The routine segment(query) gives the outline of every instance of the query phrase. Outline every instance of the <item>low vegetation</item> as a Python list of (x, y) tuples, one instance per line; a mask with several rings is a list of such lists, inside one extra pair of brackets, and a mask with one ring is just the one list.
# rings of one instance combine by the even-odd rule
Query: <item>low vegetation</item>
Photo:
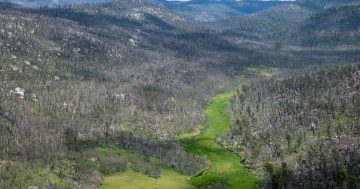
[(229, 130), (229, 118), (226, 112), (226, 110), (234, 93), (232, 92), (226, 92), (228, 93), (221, 94), (215, 97), (212, 101), (205, 109), (205, 129), (201, 134), (191, 138), (185, 139), (182, 141), (187, 152), (190, 152), (197, 155), (206, 156), (211, 166), (192, 178), (192, 182), (196, 187), (201, 187), (209, 185), (215, 188), (224, 187), (232, 189), (240, 188), (249, 189), (255, 188), (256, 177), (242, 165), (240, 163), (240, 158), (235, 155), (220, 145), (216, 143), (216, 138)]

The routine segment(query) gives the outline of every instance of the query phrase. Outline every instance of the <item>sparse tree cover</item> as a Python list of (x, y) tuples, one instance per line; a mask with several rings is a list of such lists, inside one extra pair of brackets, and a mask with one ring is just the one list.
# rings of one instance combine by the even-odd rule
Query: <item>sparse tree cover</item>
[(267, 179), (263, 180), (263, 188), (358, 188), (360, 171), (359, 166), (360, 160), (359, 120), (360, 88), (360, 65), (349, 65), (341, 67), (332, 67), (319, 72), (282, 80), (275, 80), (255, 82), (249, 85), (244, 85), (234, 100), (230, 110), (233, 117), (233, 125), (230, 133), (222, 138), (232, 148), (237, 151), (243, 153), (244, 161), (250, 166), (264, 171)]
[[(201, 108), (216, 91), (227, 88), (233, 81), (221, 71), (213, 70), (211, 75), (206, 65), (184, 60), (182, 50), (174, 49), (178, 54), (161, 47), (156, 33), (160, 33), (165, 23), (150, 14), (162, 14), (164, 10), (146, 6), (140, 8), (139, 13), (142, 17), (138, 19), (128, 15), (111, 15), (107, 10), (122, 14), (132, 7), (128, 7), (123, 11), (116, 12), (125, 5), (122, 1), (103, 5), (105, 13), (94, 15), (83, 13), (94, 11), (92, 5), (54, 9), (25, 9), (9, 4), (3, 4), (0, 16), (1, 21), (0, 38), (1, 83), (0, 96), (0, 142), (1, 187), (10, 188), (20, 186), (43, 186), (47, 188), (96, 188), (101, 182), (101, 173), (110, 173), (128, 168), (134, 169), (154, 177), (159, 177), (161, 167), (170, 168), (185, 174), (193, 174), (206, 166), (206, 160), (202, 157), (195, 157), (183, 151), (174, 137), (182, 133), (191, 131), (202, 118)], [(135, 161), (116, 159), (123, 156), (110, 155), (114, 160), (82, 156), (88, 149), (111, 147), (125, 149), (148, 159)], [(55, 178), (64, 179), (68, 184), (60, 185)], [(177, 45), (183, 39), (173, 39)], [(129, 2), (134, 9), (138, 7)], [(140, 29), (148, 30), (143, 33)]]
[(328, 9), (313, 16), (308, 20), (301, 24), (300, 25), (300, 29), (293, 34), (293, 39), (295, 39), (301, 43), (306, 46), (310, 46), (331, 47), (337, 46), (342, 49), (348, 48), (352, 48), (359, 45), (360, 37), (359, 33), (360, 25), (359, 27), (360, 19), (360, 4), (353, 5), (346, 5), (338, 7), (333, 7)]
[[(292, 27), (300, 23), (310, 26), (316, 15), (304, 22), (310, 15), (310, 10), (289, 4), (239, 20), (237, 25), (227, 25), (222, 22), (205, 24), (190, 20), (142, 0), (119, 0), (97, 5), (91, 4), (70, 5), (54, 8), (43, 7), (27, 8), (9, 3), (0, 2), (0, 188), (27, 188), (33, 186), (41, 188), (97, 188), (103, 181), (103, 175), (130, 169), (159, 179), (162, 169), (172, 170), (190, 177), (208, 166), (208, 158), (185, 151), (177, 136), (193, 131), (197, 124), (205, 121), (202, 109), (216, 93), (234, 88), (245, 78), (249, 85), (244, 85), (234, 98), (230, 110), (233, 121), (230, 133), (217, 141), (243, 155), (243, 163), (252, 168), (259, 169), (265, 179), (262, 183), (264, 188), (359, 188), (359, 106), (359, 65), (336, 67), (314, 74), (295, 76), (313, 69), (318, 70), (327, 65), (345, 64), (358, 62), (360, 58), (359, 48), (337, 49), (336, 44), (355, 45), (358, 41), (356, 33), (348, 41), (341, 37), (339, 43), (325, 43), (332, 47), (322, 50), (290, 45), (304, 44), (298, 37), (288, 42), (288, 37), (301, 30)], [(356, 16), (345, 15), (343, 20), (350, 20), (352, 24), (358, 24)], [(289, 79), (266, 79), (273, 72)], [(338, 14), (359, 8), (354, 6), (338, 9)], [(213, 184), (215, 188), (225, 187), (225, 183), (216, 180)], [(325, 40), (318, 36), (314, 36), (314, 40)], [(263, 28), (269, 21), (273, 24)], [(293, 11), (292, 17), (286, 16)], [(246, 23), (239, 29), (240, 23)]]

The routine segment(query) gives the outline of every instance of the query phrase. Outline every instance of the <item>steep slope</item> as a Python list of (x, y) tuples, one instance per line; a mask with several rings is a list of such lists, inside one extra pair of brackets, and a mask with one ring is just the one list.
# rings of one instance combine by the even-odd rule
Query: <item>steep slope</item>
[[(183, 60), (184, 54), (180, 50), (164, 48), (168, 45), (196, 44), (192, 39), (171, 37), (179, 33), (188, 33), (177, 28), (180, 24), (187, 25), (186, 20), (163, 9), (138, 1), (121, 1), (98, 5), (80, 5), (55, 9), (29, 9), (2, 3), (0, 13), (0, 74), (0, 136), (0, 161), (1, 188), (16, 188), (32, 186), (46, 187), (47, 183), (53, 187), (64, 188), (96, 188), (101, 182), (101, 173), (109, 173), (125, 169), (129, 167), (155, 177), (159, 174), (160, 167), (170, 167), (178, 172), (190, 174), (204, 166), (205, 160), (187, 154), (175, 143), (170, 141), (173, 137), (186, 131), (191, 131), (195, 123), (202, 120), (201, 106), (216, 91), (231, 85), (232, 81), (221, 71), (191, 60)], [(138, 160), (124, 158), (111, 151), (93, 152), (92, 148), (105, 146), (120, 148), (140, 154)], [(158, 144), (163, 141), (169, 141), (165, 144)], [(176, 152), (179, 156), (171, 157)], [(143, 157), (149, 158), (144, 163)], [(162, 36), (168, 40), (160, 40)], [(224, 78), (223, 83), (218, 78)], [(14, 175), (9, 179), (8, 174)], [(201, 52), (191, 51), (196, 54)]]
[[(341, 11), (344, 8), (339, 8), (339, 6), (346, 5), (355, 9), (358, 0), (340, 1), (302, 1), (301, 0), (294, 2), (286, 2), (262, 11), (248, 15), (229, 18), (219, 22), (214, 28), (219, 30), (226, 34), (250, 37), (254, 39), (269, 39), (273, 41), (280, 41), (285, 43), (293, 38), (310, 35), (316, 35), (316, 31), (312, 31), (311, 27), (320, 27), (326, 23), (330, 25), (335, 23), (331, 22), (330, 16), (338, 18), (347, 14), (354, 18), (348, 18), (356, 20), (356, 10), (345, 9)], [(299, 33), (293, 35), (289, 35), (299, 30), (299, 26), (304, 26), (301, 30), (305, 33)], [(341, 21), (348, 22), (345, 18), (337, 21)], [(356, 23), (348, 23), (348, 25), (352, 24), (356, 26)], [(351, 15), (354, 10), (355, 15)], [(349, 29), (349, 33), (354, 33)], [(316, 25), (320, 22), (319, 26)], [(331, 41), (337, 41), (336, 40), (329, 40)]]
[(230, 18), (221, 22), (219, 28), (227, 28), (222, 32), (227, 33), (234, 34), (251, 37), (251, 38), (258, 39), (275, 38), (282, 34), (286, 31), (293, 28), (310, 16), (312, 12), (296, 3), (286, 3), (255, 14), (239, 17)]
[[(33, 9), (9, 8), (5, 6), (1, 13), (2, 22), (1, 41), (3, 60), (3, 78), (12, 82), (7, 84), (4, 93), (22, 85), (23, 89), (29, 81), (28, 90), (35, 91), (36, 81), (58, 80), (66, 82), (77, 81), (82, 82), (95, 81), (108, 83), (123, 81), (116, 87), (125, 86), (123, 90), (128, 92), (117, 97), (116, 101), (127, 97), (130, 102), (136, 102), (136, 107), (146, 107), (158, 112), (171, 111), (164, 104), (167, 98), (176, 97), (175, 93), (184, 94), (183, 88), (188, 88), (188, 92), (192, 91), (188, 83), (190, 79), (202, 82), (206, 81), (206, 70), (200, 64), (186, 63), (180, 56), (184, 56), (180, 49), (174, 49), (188, 43), (193, 48), (200, 49), (215, 48), (216, 43), (210, 44), (192, 42), (192, 38), (186, 38), (189, 34), (177, 28), (178, 24), (187, 24), (185, 20), (162, 9), (137, 1), (122, 1), (99, 6), (87, 5), (74, 6), (70, 8), (52, 9)], [(173, 88), (174, 83), (165, 83), (173, 80), (185, 83)], [(167, 72), (168, 68), (176, 69), (176, 73)], [(184, 38), (174, 37), (179, 33), (183, 33)], [(179, 77), (176, 79), (165, 79), (165, 75), (172, 78)], [(159, 36), (164, 38), (167, 40), (159, 40)], [(202, 34), (193, 34), (198, 37)], [(192, 49), (192, 53), (198, 53)], [(137, 73), (132, 72), (138, 69)], [(116, 94), (106, 94), (111, 96)]]
[(151, 0), (156, 4), (161, 5), (168, 8), (173, 11), (185, 16), (196, 20), (208, 22), (215, 21), (223, 19), (234, 16), (244, 15), (259, 12), (265, 10), (269, 8), (284, 3), (281, 1), (245, 1), (225, 0), (221, 1), (203, 0), (181, 1)]
[(299, 4), (308, 8), (314, 11), (317, 11), (329, 8), (335, 6), (343, 4), (358, 2), (360, 2), (357, 0), (298, 0)]
[(331, 8), (319, 13), (314, 15), (310, 18), (300, 25), (299, 30), (292, 35), (295, 39), (300, 40), (302, 44), (310, 46), (330, 46), (349, 45), (353, 45), (358, 46), (360, 43), (360, 36), (359, 32), (360, 28), (360, 4), (355, 4), (351, 5), (347, 5)]
[(100, 3), (109, 2), (112, 0), (13, 0), (9, 1), (5, 0), (0, 0), (0, 2), (9, 2), (17, 4), (24, 6), (31, 7), (46, 7), (44, 6), (50, 7), (61, 6), (73, 4), (93, 3)]
[(233, 126), (228, 135), (224, 136), (221, 140), (230, 148), (240, 153), (248, 165), (259, 168), (269, 177), (263, 181), (263, 188), (268, 188), (272, 186), (296, 188), (305, 188), (313, 186), (317, 188), (334, 188), (342, 186), (350, 188), (357, 188), (359, 180), (359, 165), (360, 158), (359, 143), (359, 120), (360, 65), (349, 65), (342, 67), (333, 67), (317, 73), (309, 74), (299, 77), (293, 77), (278, 81), (274, 80), (257, 82), (243, 88), (234, 99), (231, 109)]
[[(161, 170), (171, 169), (171, 173), (190, 175), (206, 167), (207, 158), (186, 153), (175, 138), (180, 134), (192, 131), (196, 124), (204, 120), (202, 108), (213, 95), (233, 87), (239, 81), (236, 77), (244, 68), (250, 66), (249, 70), (254, 70), (260, 65), (277, 69), (292, 69), (312, 64), (332, 64), (357, 61), (360, 55), (357, 51), (304, 51), (278, 48), (243, 37), (239, 40), (223, 35), (219, 35), (210, 28), (142, 0), (120, 0), (97, 5), (87, 4), (66, 6), (58, 8), (44, 8), (31, 9), (7, 3), (0, 4), (0, 180), (1, 188), (25, 188), (36, 185), (40, 188), (96, 188), (102, 181), (102, 175), (121, 171), (133, 170), (154, 178), (161, 177)], [(233, 157), (231, 162), (237, 162), (237, 158)]]

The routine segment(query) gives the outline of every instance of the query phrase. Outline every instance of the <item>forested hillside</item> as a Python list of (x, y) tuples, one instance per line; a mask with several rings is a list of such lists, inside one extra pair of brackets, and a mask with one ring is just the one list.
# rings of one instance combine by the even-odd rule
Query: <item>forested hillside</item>
[(240, 17), (232, 17), (224, 20), (220, 22), (219, 28), (224, 29), (228, 33), (236, 33), (239, 35), (243, 35), (258, 40), (262, 40), (272, 38), (277, 38), (290, 30), (294, 29), (297, 25), (307, 19), (313, 13), (305, 7), (304, 7), (296, 3), (286, 3), (271, 8), (261, 12), (253, 14)]
[(354, 2), (358, 2), (358, 0), (298, 0), (298, 2), (302, 5), (307, 7), (315, 11), (323, 10), (324, 9), (338, 5), (345, 4), (349, 4)]
[[(45, 7), (27, 7), (22, 4), (0, 3), (0, 188), (12, 189), (25, 188), (80, 188), (87, 189), (112, 186), (104, 184), (109, 175), (118, 182), (117, 173), (130, 182), (129, 176), (138, 175), (145, 180), (163, 182), (163, 176), (171, 179), (166, 186), (178, 182), (181, 189), (196, 186), (212, 188), (230, 187), (235, 189), (243, 178), (234, 175), (240, 173), (252, 179), (244, 185), (251, 186), (257, 180), (263, 180), (263, 187), (268, 188), (271, 183), (278, 188), (286, 185), (295, 187), (330, 188), (341, 185), (351, 188), (358, 180), (359, 170), (355, 165), (358, 160), (358, 119), (359, 67), (355, 65), (360, 61), (357, 11), (359, 5), (353, 4), (323, 10), (325, 6), (315, 11), (299, 3), (289, 2), (243, 17), (235, 17), (224, 21), (205, 23), (172, 12), (145, 0), (117, 0), (100, 4), (80, 4)], [(233, 122), (231, 132), (215, 141), (216, 137), (229, 130), (228, 118), (224, 110), (229, 103), (232, 93), (226, 93), (226, 99), (222, 99), (204, 113), (203, 109), (216, 94), (236, 88), (245, 83), (234, 98), (230, 111)], [(304, 72), (321, 69), (325, 66), (342, 64), (354, 64), (300, 77)], [(227, 158), (228, 166), (222, 167), (218, 157)], [(199, 148), (185, 145), (192, 142), (206, 145)], [(218, 123), (208, 116), (221, 117), (224, 123)], [(342, 37), (332, 31), (333, 27), (339, 28)], [(223, 147), (228, 147), (241, 156), (234, 155)], [(332, 35), (323, 37), (321, 30)], [(286, 162), (286, 167), (279, 168), (281, 162)], [(235, 172), (229, 167), (230, 163), (236, 167)], [(265, 162), (268, 171), (262, 170)]]
[(277, 5), (285, 3), (281, 1), (256, 1), (246, 0), (244, 1), (226, 0), (221, 1), (205, 0), (176, 1), (158, 0), (150, 0), (158, 5), (163, 6), (177, 13), (187, 17), (192, 18), (196, 20), (207, 22), (211, 22), (221, 20), (229, 17), (245, 15), (263, 11)]
[(313, 16), (309, 19), (300, 25), (299, 31), (292, 35), (294, 39), (298, 39), (303, 45), (310, 46), (320, 46), (324, 47), (339, 46), (343, 46), (344, 49), (347, 46), (358, 46), (360, 39), (359, 33), (360, 21), (360, 4), (355, 4), (351, 5), (347, 5), (331, 8), (328, 9)]
[[(232, 82), (222, 71), (210, 68), (191, 60), (187, 46), (184, 50), (167, 48), (171, 43), (183, 48), (182, 44), (197, 45), (189, 39), (182, 40), (174, 37), (176, 32), (183, 33), (186, 37), (187, 32), (176, 29), (176, 25), (180, 23), (186, 24), (186, 20), (170, 13), (163, 9), (138, 1), (120, 1), (99, 6), (83, 5), (53, 9), (28, 9), (9, 4), (2, 4), (0, 20), (1, 70), (0, 108), (1, 122), (1, 188), (14, 188), (35, 185), (47, 188), (96, 188), (101, 182), (101, 174), (122, 170), (129, 166), (136, 170), (157, 177), (160, 167), (173, 167), (180, 172), (191, 174), (205, 166), (205, 159), (186, 154), (176, 143), (170, 141), (178, 134), (192, 130), (196, 123), (202, 120), (201, 107), (216, 91), (227, 88)], [(142, 158), (127, 158), (124, 153), (110, 150), (95, 150), (99, 148), (112, 146), (132, 151)], [(211, 43), (200, 43), (206, 47), (200, 49), (214, 48)], [(197, 56), (197, 52), (191, 50), (192, 56)], [(150, 158), (143, 161), (142, 156)], [(168, 40), (159, 40), (161, 36)], [(173, 153), (178, 154), (174, 160)]]
[(262, 188), (343, 188), (356, 188), (360, 173), (359, 165), (360, 161), (359, 141), (360, 89), (360, 65), (349, 65), (341, 67), (332, 67), (319, 72), (282, 80), (275, 80), (255, 82), (249, 85), (243, 85), (234, 99), (230, 110), (233, 120), (232, 127), (229, 134), (220, 138), (228, 147), (242, 155), (245, 163), (249, 166), (260, 170), (265, 178), (262, 183)]
[(218, 22), (217, 26), (218, 30), (224, 34), (235, 34), (262, 41), (266, 40), (275, 41), (286, 44), (294, 44), (302, 46), (310, 46), (333, 47), (339, 45), (357, 45), (358, 39), (358, 24), (359, 1), (355, 0), (347, 1), (303, 1), (289, 2), (281, 4), (260, 12), (248, 15), (228, 18)]

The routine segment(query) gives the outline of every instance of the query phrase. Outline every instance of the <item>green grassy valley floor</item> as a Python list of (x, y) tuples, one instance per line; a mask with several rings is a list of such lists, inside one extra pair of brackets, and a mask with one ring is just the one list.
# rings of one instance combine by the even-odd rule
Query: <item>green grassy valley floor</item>
[(240, 158), (215, 142), (216, 138), (229, 130), (230, 119), (226, 113), (226, 109), (228, 106), (233, 95), (233, 92), (228, 92), (214, 97), (213, 101), (205, 108), (205, 120), (206, 130), (201, 134), (193, 138), (183, 140), (183, 145), (188, 152), (199, 155), (204, 155), (210, 160), (210, 167), (196, 177), (192, 177), (191, 181), (195, 186), (200, 187), (208, 184), (212, 182), (221, 182), (231, 189), (248, 189), (255, 188), (256, 177), (240, 164)]
[(235, 92), (226, 92), (213, 98), (212, 102), (204, 109), (205, 117), (205, 130), (201, 133), (197, 131), (198, 135), (194, 136), (191, 134), (181, 137), (182, 143), (185, 149), (190, 153), (207, 157), (210, 163), (208, 168), (198, 175), (190, 178), (170, 170), (163, 170), (160, 178), (156, 179), (130, 170), (106, 176), (105, 177), (101, 189), (120, 189), (124, 188), (131, 189), (188, 189), (205, 186), (214, 183), (221, 183), (225, 185), (230, 189), (250, 189), (255, 188), (256, 177), (243, 166), (240, 162), (240, 158), (215, 142), (216, 138), (229, 130), (230, 123), (230, 119), (226, 112), (226, 110), (234, 93)]
[(137, 172), (130, 170), (126, 170), (128, 171), (116, 173), (105, 177), (104, 182), (100, 189), (195, 189), (195, 187), (190, 184), (189, 180), (189, 176), (182, 175), (174, 171), (170, 170), (162, 170), (160, 178), (156, 179)]

